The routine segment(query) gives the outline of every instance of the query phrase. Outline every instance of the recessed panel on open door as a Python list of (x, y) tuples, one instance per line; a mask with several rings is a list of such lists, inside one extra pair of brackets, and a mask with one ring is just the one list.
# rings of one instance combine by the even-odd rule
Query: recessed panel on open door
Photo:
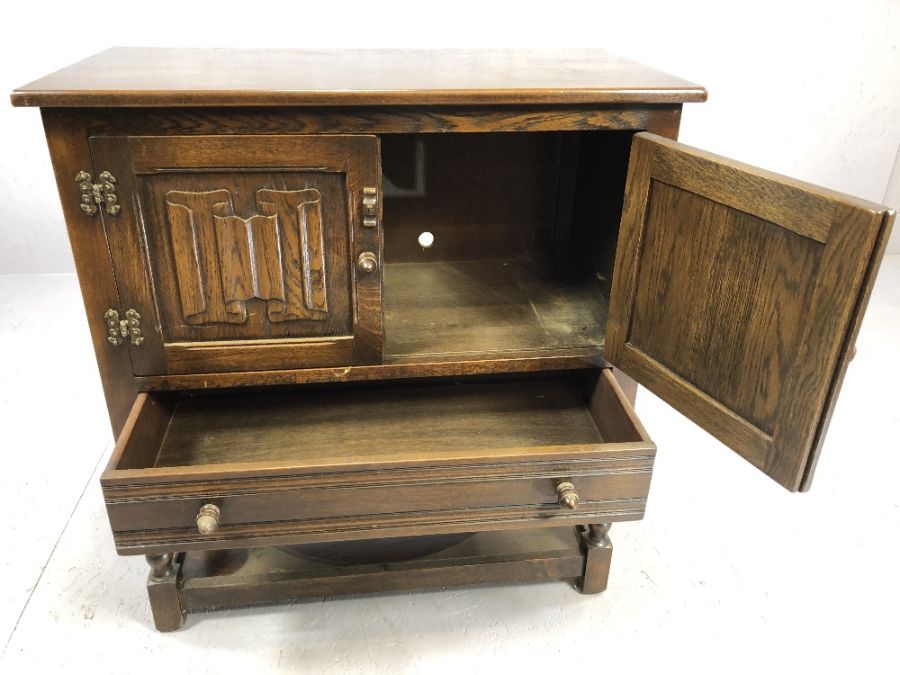
[(894, 215), (884, 208), (721, 158), (644, 132), (633, 141), (616, 262), (605, 350), (608, 359), (789, 490), (807, 489)]

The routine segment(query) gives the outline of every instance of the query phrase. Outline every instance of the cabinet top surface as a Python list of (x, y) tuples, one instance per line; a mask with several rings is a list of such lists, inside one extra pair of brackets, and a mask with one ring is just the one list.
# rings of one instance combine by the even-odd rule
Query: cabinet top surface
[(668, 104), (706, 100), (706, 91), (702, 87), (600, 50), (265, 50), (136, 48), (114, 47), (16, 89), (10, 97), (15, 106), (110, 106), (114, 107), (175, 106), (453, 105)]

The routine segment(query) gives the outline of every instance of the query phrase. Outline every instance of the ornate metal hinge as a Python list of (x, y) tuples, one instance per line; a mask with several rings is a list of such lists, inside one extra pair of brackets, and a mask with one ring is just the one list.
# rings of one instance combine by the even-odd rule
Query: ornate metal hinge
[(116, 193), (116, 179), (109, 171), (103, 171), (99, 176), (99, 182), (94, 184), (92, 175), (85, 171), (80, 171), (75, 178), (81, 188), (81, 209), (87, 214), (93, 216), (98, 212), (98, 205), (102, 205), (109, 215), (117, 215), (121, 209)]
[(117, 346), (123, 344), (127, 338), (132, 346), (140, 346), (144, 341), (140, 325), (141, 316), (135, 309), (128, 309), (125, 313), (125, 319), (120, 321), (119, 312), (114, 309), (109, 308), (104, 315), (108, 328), (108, 333), (107, 340), (112, 344)]

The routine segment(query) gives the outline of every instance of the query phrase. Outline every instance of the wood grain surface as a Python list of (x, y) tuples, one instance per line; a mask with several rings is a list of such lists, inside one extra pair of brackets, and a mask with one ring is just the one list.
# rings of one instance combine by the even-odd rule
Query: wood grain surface
[[(97, 136), (90, 138), (95, 164), (116, 175), (124, 206), (117, 216), (103, 215), (122, 303), (138, 310), (144, 321), (144, 345), (130, 349), (135, 375), (346, 365), (381, 361), (382, 338), (381, 267), (371, 274), (357, 274), (353, 261), (365, 250), (382, 259), (381, 228), (363, 228), (359, 206), (363, 187), (380, 185), (378, 139), (373, 136), (231, 136)], [(295, 200), (313, 190), (316, 209), (302, 214)]]
[(383, 107), (363, 106), (343, 107), (327, 106), (299, 107), (155, 108), (64, 108), (67, 118), (76, 119), (88, 135), (200, 135), (223, 134), (366, 134), (465, 133), (615, 130), (647, 130), (671, 138), (677, 137), (682, 108), (680, 103), (666, 104), (521, 105), (513, 106), (487, 105), (401, 106)]
[[(429, 262), (455, 260), (508, 259), (543, 253), (538, 245), (553, 222), (557, 199), (560, 136), (575, 136), (579, 134), (533, 133), (493, 133), (471, 134), (450, 133), (446, 134), (385, 135), (382, 141), (383, 176), (400, 186), (411, 186), (416, 167), (415, 151), (422, 153), (421, 169), (424, 186), (423, 194), (392, 197), (387, 191), (384, 199), (385, 262)], [(422, 230), (434, 234), (434, 244), (426, 249), (420, 246), (417, 239)]]
[(130, 48), (112, 48), (17, 89), (10, 98), (15, 106), (150, 106), (469, 104), (601, 103), (671, 103), (706, 100), (704, 88), (600, 50), (265, 50)]
[(479, 353), (387, 355), (382, 364), (341, 367), (316, 367), (270, 370), (230, 372), (209, 372), (173, 375), (135, 377), (139, 391), (175, 391), (239, 387), (389, 380), (428, 377), (455, 377), (484, 375), (502, 373), (523, 373), (609, 367), (598, 347), (554, 350), (528, 350), (513, 352), (496, 351)]
[(120, 308), (120, 299), (104, 224), (100, 218), (88, 216), (80, 207), (80, 190), (73, 189), (75, 174), (91, 167), (90, 147), (79, 118), (58, 110), (46, 109), (41, 111), (69, 241), (72, 250), (95, 355), (114, 437), (119, 436), (137, 394), (138, 386), (133, 374), (128, 349), (113, 349), (108, 340), (107, 325), (103, 317), (109, 308)]
[[(181, 612), (203, 612), (213, 609), (291, 602), (304, 598), (374, 592), (401, 592), (481, 584), (520, 583), (561, 579), (575, 582), (581, 575), (586, 563), (573, 527), (561, 527), (478, 534), (444, 550), (417, 559), (379, 564), (332, 565), (292, 555), (275, 548), (240, 549), (231, 551), (190, 553), (178, 567), (178, 577), (170, 584), (177, 589), (177, 601), (161, 604), (159, 614), (171, 620), (156, 624), (159, 630), (176, 630), (183, 623)], [(360, 553), (364, 553), (369, 542), (359, 542)]]
[(218, 463), (362, 457), (373, 458), (386, 454), (460, 449), (475, 446), (485, 449), (519, 446), (524, 447), (554, 444), (603, 442), (574, 385), (564, 380), (553, 379), (507, 383), (456, 383), (431, 386), (402, 386), (270, 394), (252, 394), (226, 398), (186, 399), (177, 404), (155, 466), (179, 466)]
[(385, 265), (385, 354), (394, 357), (420, 357), (431, 354), (500, 353), (581, 348), (600, 348), (603, 342), (606, 314), (606, 301), (598, 284), (589, 280), (579, 284), (562, 284), (540, 269), (540, 264), (524, 260), (487, 260), (483, 261), (396, 263)]
[[(279, 395), (244, 394), (186, 397), (141, 394), (101, 481), (120, 553), (147, 553), (249, 544), (297, 543), (397, 535), (411, 526), (410, 534), (437, 534), (560, 522), (603, 522), (641, 517), (645, 504), (655, 450), (609, 369), (566, 376), (470, 381), (327, 388)], [(221, 524), (215, 534), (198, 534), (194, 521), (200, 506), (212, 502), (221, 509)], [(560, 480), (574, 480), (581, 501), (576, 511), (560, 507), (555, 487)]]
[(834, 399), (859, 322), (859, 316), (881, 257), (881, 245), (893, 215), (883, 207), (792, 180), (644, 133), (634, 138), (604, 353), (609, 359), (788, 489), (807, 488), (829, 409), (826, 402)]
[[(611, 276), (611, 254), (618, 220), (616, 186), (624, 184), (625, 155), (618, 149), (632, 132), (552, 134), (520, 133), (531, 130), (650, 129), (669, 136), (677, 132), (680, 104), (596, 105), (592, 107), (498, 106), (377, 108), (257, 108), (151, 109), (74, 108), (45, 110), (45, 117), (63, 123), (77, 135), (66, 142), (75, 148), (79, 140), (114, 146), (117, 138), (132, 138), (129, 152), (103, 155), (121, 175), (120, 192), (135, 203), (147, 197), (136, 185), (170, 178), (157, 170), (197, 153), (196, 143), (207, 149), (197, 159), (208, 173), (224, 162), (251, 164), (252, 172), (272, 170), (272, 134), (371, 132), (514, 131), (518, 134), (443, 134), (426, 137), (432, 171), (426, 208), (392, 199), (385, 230), (390, 242), (388, 257), (471, 259), (519, 254), (522, 259), (536, 259), (543, 268), (550, 259), (575, 261), (556, 265), (549, 284), (571, 298), (578, 294), (558, 285), (574, 270), (576, 279)], [(603, 336), (590, 335), (587, 346), (521, 348), (512, 332), (512, 351), (487, 350), (437, 354), (410, 352), (388, 355), (377, 366), (341, 365), (361, 360), (344, 337), (308, 339), (301, 351), (291, 337), (214, 340), (213, 335), (175, 338), (174, 332), (196, 332), (199, 327), (180, 324), (180, 300), (173, 283), (155, 286), (161, 298), (144, 297), (152, 285), (153, 270), (173, 273), (174, 264), (165, 253), (167, 241), (154, 235), (156, 228), (123, 227), (123, 221), (140, 221), (145, 214), (134, 214), (133, 202), (105, 225), (82, 214), (67, 179), (60, 176), (62, 198), (74, 197), (75, 238), (92, 231), (107, 235), (110, 250), (124, 273), (114, 292), (123, 294), (122, 304), (143, 299), (145, 344), (129, 355), (144, 375), (127, 374), (127, 366), (104, 370), (104, 362), (129, 356), (128, 348), (116, 351), (105, 343), (105, 324), (99, 328), (98, 358), (106, 387), (131, 387), (133, 393), (109, 402), (118, 411), (114, 430), (119, 431), (136, 387), (144, 390), (274, 384), (531, 371), (602, 364), (599, 347)], [(87, 303), (96, 310), (120, 304), (87, 278), (100, 272), (95, 265), (82, 283)], [(414, 239), (425, 226), (438, 230), (437, 245), (424, 257)], [(358, 321), (353, 342), (380, 345), (381, 334)], [(252, 156), (229, 148), (235, 136), (258, 134)], [(359, 293), (359, 307), (380, 318), (380, 294)], [(569, 177), (570, 189), (560, 198), (558, 173)], [(166, 343), (157, 327), (165, 323), (174, 334)], [(564, 136), (568, 147), (580, 147), (580, 152), (559, 153)], [(153, 314), (168, 309), (168, 318), (159, 322)], [(579, 205), (575, 212), (564, 203), (573, 198)], [(396, 136), (401, 145), (419, 137)], [(82, 221), (99, 224), (100, 230), (84, 227)], [(252, 217), (250, 206), (235, 215)], [(461, 142), (465, 161), (453, 149)], [(478, 169), (485, 162), (492, 167), (491, 173)], [(575, 175), (590, 177), (575, 186)], [(154, 249), (148, 257), (143, 238)]]

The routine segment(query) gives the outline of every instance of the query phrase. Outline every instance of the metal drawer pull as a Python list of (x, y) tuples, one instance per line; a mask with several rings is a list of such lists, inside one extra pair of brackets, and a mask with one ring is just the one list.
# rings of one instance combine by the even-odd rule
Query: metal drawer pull
[(196, 518), (196, 523), (198, 532), (203, 535), (208, 535), (213, 533), (219, 528), (220, 512), (219, 507), (213, 504), (205, 504), (200, 509)]
[(557, 484), (556, 489), (559, 505), (565, 508), (573, 510), (577, 508), (579, 502), (579, 498), (574, 484), (570, 481), (562, 481)]

